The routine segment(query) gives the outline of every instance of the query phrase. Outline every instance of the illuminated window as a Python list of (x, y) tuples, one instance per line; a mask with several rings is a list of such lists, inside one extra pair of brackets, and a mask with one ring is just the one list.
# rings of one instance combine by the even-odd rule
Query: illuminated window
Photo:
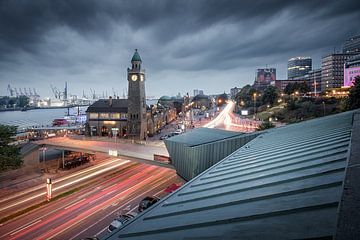
[(90, 113), (90, 114), (89, 118), (92, 119), (98, 119), (98, 113)]
[(109, 117), (109, 113), (99, 113), (99, 118), (102, 119), (108, 119)]
[(111, 113), (110, 116), (111, 119), (120, 119), (120, 113)]

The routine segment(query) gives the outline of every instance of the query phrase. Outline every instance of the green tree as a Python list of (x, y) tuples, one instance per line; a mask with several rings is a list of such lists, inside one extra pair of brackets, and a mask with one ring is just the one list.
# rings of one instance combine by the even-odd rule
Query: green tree
[(290, 83), (285, 87), (284, 92), (285, 93), (289, 95), (297, 91), (300, 93), (306, 93), (311, 91), (310, 87), (304, 82), (300, 83), (296, 82), (294, 83)]
[(22, 108), (28, 106), (29, 102), (29, 98), (25, 96), (20, 96), (18, 99), (18, 106)]
[(11, 137), (16, 135), (16, 131), (17, 127), (14, 126), (0, 125), (0, 171), (3, 171), (8, 169), (20, 167), (22, 165), (22, 161), (20, 155), (20, 150), (17, 146), (8, 145), (13, 141)]
[(263, 123), (262, 121), (262, 124), (258, 126), (259, 127), (255, 130), (260, 131), (268, 129), (276, 127), (275, 126), (272, 122), (268, 121), (264, 121)]
[(357, 76), (355, 79), (355, 81), (354, 86), (352, 86), (349, 93), (348, 102), (348, 106), (350, 110), (360, 108), (360, 76)]
[(278, 91), (276, 87), (272, 86), (268, 86), (264, 91), (262, 95), (262, 100), (263, 104), (268, 104), (273, 105), (277, 99), (278, 97)]
[(243, 101), (245, 106), (251, 106), (252, 104), (253, 93), (254, 93), (257, 91), (250, 86), (251, 85), (245, 85), (241, 90), (236, 96), (235, 98), (236, 98), (237, 105), (241, 105), (239, 104)]

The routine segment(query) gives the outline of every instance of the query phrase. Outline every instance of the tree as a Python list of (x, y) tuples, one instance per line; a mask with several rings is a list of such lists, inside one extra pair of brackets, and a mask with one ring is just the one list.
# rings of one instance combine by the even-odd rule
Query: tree
[(28, 106), (29, 102), (29, 98), (25, 96), (20, 96), (18, 99), (18, 106), (22, 108)]
[(268, 121), (264, 121), (263, 123), (262, 121), (262, 124), (258, 126), (259, 127), (255, 130), (260, 131), (268, 129), (276, 127), (275, 126), (272, 122)]
[(249, 85), (245, 85), (241, 90), (236, 96), (235, 98), (238, 106), (243, 100), (245, 106), (249, 106), (252, 105), (253, 93), (254, 93), (257, 91)]
[(6, 170), (10, 168), (16, 168), (21, 166), (22, 162), (20, 155), (20, 150), (17, 146), (8, 145), (13, 141), (11, 137), (16, 135), (16, 131), (17, 127), (14, 126), (0, 125), (0, 171), (2, 171)]
[(354, 86), (351, 87), (349, 94), (348, 102), (348, 106), (350, 110), (360, 108), (360, 76), (357, 76), (355, 79)]
[(306, 93), (311, 91), (310, 87), (304, 82), (300, 83), (296, 82), (292, 83), (290, 83), (285, 87), (284, 92), (285, 93), (289, 95), (297, 91), (300, 93)]
[(278, 91), (276, 87), (272, 86), (268, 86), (264, 91), (262, 97), (262, 101), (264, 104), (268, 104), (273, 105), (276, 100), (277, 100), (278, 96)]

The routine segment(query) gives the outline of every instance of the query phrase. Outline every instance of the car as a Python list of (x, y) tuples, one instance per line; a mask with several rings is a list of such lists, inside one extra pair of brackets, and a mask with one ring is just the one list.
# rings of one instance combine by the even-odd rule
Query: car
[(108, 228), (108, 231), (111, 232), (121, 227), (127, 222), (131, 219), (135, 217), (138, 214), (135, 212), (129, 212), (129, 213), (122, 215), (121, 215), (117, 218), (112, 221)]
[(177, 129), (174, 133), (179, 134), (181, 134), (183, 131), (181, 129)]
[(142, 212), (150, 207), (155, 204), (155, 203), (159, 201), (159, 198), (155, 197), (156, 196), (150, 197), (152, 196), (148, 196), (146, 197), (142, 200), (140, 201), (138, 209), (139, 212)]
[(163, 140), (169, 138), (169, 136), (168, 135), (164, 135), (160, 137), (160, 140)]

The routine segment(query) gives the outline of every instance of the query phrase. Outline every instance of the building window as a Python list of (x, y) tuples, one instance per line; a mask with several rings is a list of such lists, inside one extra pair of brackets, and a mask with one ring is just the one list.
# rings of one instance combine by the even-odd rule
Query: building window
[(109, 113), (99, 113), (99, 118), (102, 119), (109, 119)]
[(111, 119), (120, 119), (120, 113), (111, 113), (110, 116)]
[(90, 113), (89, 118), (92, 119), (98, 119), (98, 113)]

